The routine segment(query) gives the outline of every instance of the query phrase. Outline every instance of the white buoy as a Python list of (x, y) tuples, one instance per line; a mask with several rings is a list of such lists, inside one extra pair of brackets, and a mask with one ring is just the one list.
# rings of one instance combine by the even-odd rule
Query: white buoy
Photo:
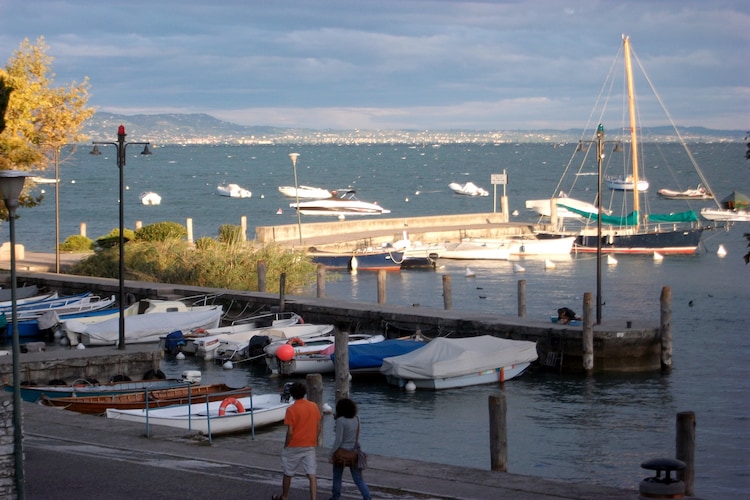
[(233, 364), (232, 362), (228, 360), (222, 366), (224, 369), (229, 370), (233, 369)]
[(515, 263), (513, 267), (515, 273), (525, 272), (525, 268), (523, 267), (519, 264)]
[(654, 261), (662, 261), (664, 257), (663, 256), (663, 255), (658, 252), (654, 252), (653, 257)]
[(325, 414), (332, 414), (333, 412), (332, 408), (328, 403), (324, 403), (322, 406), (322, 412)]
[(414, 382), (413, 381), (409, 381), (405, 384), (404, 389), (408, 392), (413, 392), (416, 390), (416, 386)]
[(182, 352), (180, 352), (174, 357), (178, 360), (184, 360), (185, 358), (185, 354)]
[(545, 262), (545, 269), (553, 269), (556, 267), (555, 263), (550, 260), (551, 259), (546, 259)]
[(467, 267), (465, 272), (465, 276), (468, 278), (469, 277), (474, 277), (476, 276), (475, 272), (471, 269)]
[(356, 273), (357, 271), (358, 265), (358, 261), (356, 257), (357, 256), (352, 256), (351, 260), (350, 261), (350, 269), (352, 273)]
[(720, 244), (717, 251), (717, 255), (721, 257), (726, 256), (727, 254), (727, 252), (723, 244)]
[(81, 350), (87, 349), (83, 343), (79, 343), (78, 345), (77, 343), (76, 349)]
[(611, 255), (607, 255), (607, 265), (608, 265), (612, 266), (617, 264), (619, 262)]

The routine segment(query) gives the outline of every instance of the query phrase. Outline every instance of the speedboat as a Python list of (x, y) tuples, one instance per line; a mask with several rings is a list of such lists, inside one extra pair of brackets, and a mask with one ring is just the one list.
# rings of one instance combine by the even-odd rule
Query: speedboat
[(140, 199), (142, 204), (147, 206), (160, 205), (162, 199), (160, 195), (151, 191), (147, 191), (149, 192), (144, 192), (140, 194)]
[(240, 186), (234, 183), (228, 184), (221, 184), (217, 187), (217, 191), (219, 195), (236, 198), (250, 198), (252, 195), (251, 191)]
[(334, 195), (332, 192), (326, 189), (302, 185), (297, 188), (293, 186), (279, 186), (278, 189), (281, 194), (291, 198), (312, 199), (323, 199), (330, 198)]
[(472, 182), (468, 182), (462, 185), (458, 183), (453, 182), (449, 184), (449, 188), (457, 194), (465, 195), (470, 196), (488, 196), (490, 192), (476, 185)]
[(377, 203), (371, 203), (358, 200), (354, 195), (356, 191), (347, 191), (340, 196), (326, 199), (296, 203), (291, 203), (290, 207), (298, 210), (301, 215), (310, 215), (333, 216), (344, 217), (348, 215), (356, 215), (360, 216), (371, 215), (378, 215), (390, 213), (390, 210), (385, 209)]

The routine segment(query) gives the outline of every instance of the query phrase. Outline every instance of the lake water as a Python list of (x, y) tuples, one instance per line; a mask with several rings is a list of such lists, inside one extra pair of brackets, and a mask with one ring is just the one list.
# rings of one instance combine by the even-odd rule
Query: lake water
[[(687, 410), (696, 412), (697, 432), (695, 495), (705, 498), (736, 498), (750, 495), (750, 341), (749, 337), (750, 267), (743, 263), (748, 225), (738, 223), (730, 230), (706, 231), (698, 255), (668, 256), (657, 262), (649, 256), (617, 256), (617, 266), (602, 266), (603, 319), (659, 321), (659, 298), (662, 287), (671, 287), (673, 302), (674, 368), (670, 374), (600, 375), (589, 377), (530, 372), (501, 386), (485, 386), (439, 392), (406, 393), (378, 382), (354, 382), (350, 394), (360, 405), (363, 422), (362, 441), (367, 452), (489, 469), (488, 396), (502, 391), (507, 398), (509, 472), (636, 488), (640, 480), (652, 474), (639, 467), (643, 459), (674, 456), (676, 413)], [(221, 224), (236, 224), (246, 215), (249, 227), (296, 223), (296, 216), (276, 186), (294, 184), (289, 152), (301, 153), (296, 167), (300, 184), (331, 188), (354, 187), (363, 201), (378, 201), (396, 217), (493, 211), (493, 197), (472, 198), (453, 195), (446, 185), (470, 180), (492, 192), (489, 175), (508, 171), (510, 208), (520, 213), (511, 220), (535, 221), (524, 208), (525, 200), (551, 196), (573, 148), (534, 144), (499, 145), (387, 146), (167, 146), (154, 149), (154, 156), (139, 157), (140, 150), (130, 149), (125, 174), (125, 226), (169, 220), (183, 223), (192, 217), (195, 237), (216, 235)], [(524, 274), (513, 273), (513, 262), (469, 263), (477, 277), (465, 278), (466, 263), (441, 262), (437, 271), (407, 271), (387, 274), (387, 302), (442, 309), (442, 275), (451, 274), (454, 310), (515, 315), (517, 280), (527, 280), (527, 316), (545, 318), (564, 305), (580, 312), (584, 292), (596, 292), (596, 256), (582, 255), (556, 259), (556, 268), (547, 271), (543, 259), (523, 259)], [(95, 158), (82, 149), (61, 166), (60, 205), (61, 237), (77, 233), (85, 221), (89, 237), (95, 238), (118, 226), (118, 174), (113, 150)], [(734, 190), (750, 192), (750, 174), (744, 161), (744, 144), (697, 144), (691, 149), (719, 198)], [(47, 198), (39, 208), (19, 210), (16, 239), (31, 251), (54, 252), (54, 187), (46, 184)], [(178, 376), (186, 369), (201, 369), (205, 380), (254, 385), (256, 391), (280, 391), (284, 381), (240, 365), (231, 370), (189, 359), (164, 361), (164, 372)], [(684, 203), (657, 198), (656, 189), (695, 186), (701, 181), (684, 162), (672, 167), (658, 159), (645, 172), (652, 186), (649, 195), (652, 211), (684, 211)], [(362, 272), (343, 275), (326, 285), (326, 296), (376, 303), (376, 274)], [(217, 196), (216, 186), (223, 181), (238, 183), (254, 192), (251, 199), (233, 199)], [(155, 191), (163, 197), (161, 206), (144, 207), (137, 196), (144, 191)], [(333, 405), (333, 377), (324, 377), (326, 399)], [(261, 431), (265, 435), (283, 440), (283, 428)], [(664, 145), (666, 158), (676, 157), (677, 146)], [(333, 423), (327, 422), (325, 443), (330, 444)], [(1, 225), (0, 240), (7, 241), (7, 225)], [(728, 251), (725, 257), (716, 254), (720, 244)], [(693, 202), (696, 210), (711, 203)]]

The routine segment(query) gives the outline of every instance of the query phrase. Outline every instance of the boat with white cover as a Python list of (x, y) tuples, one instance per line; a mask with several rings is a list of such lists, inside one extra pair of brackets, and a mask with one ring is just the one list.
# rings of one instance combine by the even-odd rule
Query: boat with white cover
[(217, 191), (219, 195), (228, 197), (237, 198), (249, 198), (253, 195), (251, 191), (240, 186), (234, 183), (228, 184), (221, 184), (217, 187)]
[(438, 337), (428, 342), (425, 346), (403, 355), (385, 358), (380, 371), (387, 379), (389, 384), (404, 387), (411, 381), (418, 389), (436, 390), (502, 382), (509, 380), (522, 374), (537, 357), (536, 342), (505, 339), (486, 335), (477, 337), (459, 338)]
[(148, 191), (140, 194), (140, 198), (142, 205), (151, 206), (160, 205), (162, 199), (160, 195), (152, 191)]
[(279, 394), (263, 394), (244, 397), (229, 397), (221, 401), (205, 402), (151, 409), (139, 409), (129, 410), (107, 409), (106, 418), (123, 420), (152, 425), (158, 425), (197, 431), (204, 435), (215, 435), (247, 432), (258, 428), (283, 422), (287, 408), (293, 403)]

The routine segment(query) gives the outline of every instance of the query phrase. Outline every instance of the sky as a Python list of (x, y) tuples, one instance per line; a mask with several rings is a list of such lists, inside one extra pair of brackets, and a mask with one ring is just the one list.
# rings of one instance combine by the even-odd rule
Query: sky
[(470, 1), (426, 0), (117, 0), (0, 0), (0, 63), (4, 66), (26, 37), (33, 43), (42, 35), (49, 47), (56, 87), (90, 78), (90, 105), (101, 111), (124, 114), (205, 113), (236, 124), (320, 129), (517, 130), (583, 128), (626, 34), (637, 56), (676, 124), (727, 130), (750, 130), (750, 0), (522, 0)]

